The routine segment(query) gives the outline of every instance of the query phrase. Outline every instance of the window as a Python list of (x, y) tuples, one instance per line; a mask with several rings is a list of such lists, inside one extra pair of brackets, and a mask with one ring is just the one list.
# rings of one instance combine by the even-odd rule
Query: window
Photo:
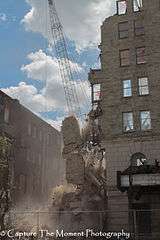
[(47, 145), (50, 145), (50, 135), (48, 133), (47, 138)]
[(122, 0), (123, 1), (117, 1), (117, 11), (118, 15), (121, 15), (126, 14), (127, 10), (127, 5), (126, 1)]
[(3, 112), (5, 103), (4, 97), (1, 95), (0, 96), (0, 112)]
[(118, 27), (119, 33), (119, 37), (120, 39), (127, 38), (128, 38), (129, 34), (128, 28), (129, 30), (128, 22), (122, 22), (120, 23), (119, 23)]
[(132, 155), (131, 160), (131, 165), (133, 166), (137, 166), (144, 165), (145, 164), (147, 160), (145, 155), (139, 152), (140, 153), (136, 153)]
[(40, 153), (38, 156), (38, 163), (40, 167), (42, 162), (42, 157)]
[(125, 132), (132, 131), (134, 129), (133, 122), (133, 113), (131, 112), (124, 112), (123, 115), (123, 131)]
[(42, 130), (39, 130), (39, 140), (42, 141)]
[(49, 144), (51, 147), (52, 143), (52, 134), (50, 134), (49, 139)]
[(148, 78), (146, 77), (141, 77), (143, 78), (138, 78), (138, 85), (139, 91), (139, 95), (148, 95), (149, 93)]
[(33, 126), (33, 137), (36, 138), (36, 135), (37, 131), (36, 126)]
[(4, 121), (5, 123), (9, 123), (9, 117), (10, 113), (9, 108), (10, 107), (6, 106), (4, 112)]
[(95, 84), (92, 86), (93, 96), (93, 102), (98, 101), (100, 100), (101, 96), (101, 85), (99, 84)]
[(27, 177), (25, 175), (21, 174), (19, 176), (19, 190), (23, 193), (25, 194), (27, 190)]
[(151, 129), (151, 122), (150, 111), (141, 111), (140, 114), (140, 120), (141, 126), (141, 130), (147, 130)]
[(28, 135), (31, 136), (32, 132), (31, 125), (29, 122), (28, 127)]
[(25, 140), (22, 135), (20, 138), (20, 141), (21, 147), (24, 147), (25, 143)]
[(136, 49), (136, 58), (137, 64), (142, 64), (146, 63), (145, 48), (146, 47), (140, 47)]
[(129, 66), (130, 61), (129, 60), (129, 49), (125, 49), (127, 50), (120, 50), (120, 66)]
[(144, 35), (145, 33), (144, 28), (144, 24), (142, 20), (135, 20), (134, 23), (134, 28), (136, 37), (137, 36)]
[(132, 91), (131, 80), (123, 80), (123, 97), (128, 97), (132, 96)]
[(30, 149), (27, 149), (27, 154), (26, 158), (27, 156), (27, 161), (30, 162), (31, 158), (30, 159), (31, 152), (30, 154)]
[(136, 12), (140, 11), (140, 9), (141, 9), (143, 5), (143, 1), (141, 0), (133, 0), (133, 11)]
[(36, 153), (34, 152), (32, 152), (32, 161), (31, 159), (32, 163), (36, 163)]

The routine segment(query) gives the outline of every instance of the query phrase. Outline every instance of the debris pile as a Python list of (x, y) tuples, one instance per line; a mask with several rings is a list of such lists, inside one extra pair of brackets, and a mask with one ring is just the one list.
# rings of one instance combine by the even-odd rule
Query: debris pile
[[(63, 121), (62, 131), (64, 140), (63, 157), (66, 163), (66, 180), (68, 185), (72, 186), (72, 190), (68, 191), (63, 191), (63, 194), (61, 195), (57, 205), (57, 197), (59, 194), (57, 191), (53, 200), (53, 206), (52, 211), (54, 211), (54, 208), (58, 206), (59, 217), (58, 220), (58, 228), (67, 231), (77, 232), (82, 231), (88, 228), (98, 230), (103, 230), (103, 227), (106, 220), (105, 211), (106, 207), (105, 180), (105, 169), (103, 164), (104, 158), (104, 151), (99, 145), (95, 146), (91, 141), (86, 142), (82, 136), (78, 122), (76, 118), (72, 116), (70, 116)], [(64, 187), (59, 187), (59, 192), (62, 188)], [(80, 237), (77, 239), (85, 239)]]

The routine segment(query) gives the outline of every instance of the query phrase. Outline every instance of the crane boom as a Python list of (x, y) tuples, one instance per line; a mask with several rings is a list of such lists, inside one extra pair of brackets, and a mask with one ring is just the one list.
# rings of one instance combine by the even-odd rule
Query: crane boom
[(77, 91), (74, 79), (71, 65), (71, 61), (69, 59), (65, 38), (63, 32), (63, 27), (58, 16), (54, 0), (48, 0), (50, 16), (51, 27), (51, 31), (55, 48), (56, 56), (58, 60), (59, 67), (63, 85), (69, 115), (70, 114), (74, 114), (78, 117), (80, 114), (80, 107), (78, 99)]

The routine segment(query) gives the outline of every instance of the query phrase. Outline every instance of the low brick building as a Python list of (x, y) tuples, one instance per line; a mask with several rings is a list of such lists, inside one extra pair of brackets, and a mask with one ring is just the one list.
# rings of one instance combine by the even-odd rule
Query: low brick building
[(40, 202), (48, 199), (48, 195), (51, 189), (60, 183), (62, 175), (62, 165), (61, 150), (62, 142), (61, 133), (59, 132), (46, 122), (41, 119), (19, 103), (19, 101), (11, 98), (1, 91), (0, 92), (0, 132), (11, 138), (13, 142), (11, 157), (10, 162), (12, 175), (13, 185), (13, 196), (14, 202), (29, 201)]

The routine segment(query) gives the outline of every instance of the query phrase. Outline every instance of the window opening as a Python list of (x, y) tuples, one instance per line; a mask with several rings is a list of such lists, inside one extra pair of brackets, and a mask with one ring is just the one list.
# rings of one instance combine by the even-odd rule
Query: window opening
[(123, 128), (124, 132), (132, 131), (134, 129), (133, 120), (133, 113), (131, 112), (126, 112), (124, 113), (123, 114)]
[(3, 96), (1, 94), (0, 97), (0, 112), (3, 112), (5, 104), (5, 101)]
[(93, 102), (96, 102), (100, 100), (101, 98), (101, 85), (99, 84), (94, 84), (92, 87), (92, 89), (93, 93), (92, 91), (93, 97)]
[(118, 27), (119, 33), (119, 37), (120, 39), (127, 38), (128, 38), (129, 34), (128, 28), (129, 30), (128, 22), (122, 22), (120, 23), (119, 23)]
[(127, 2), (123, 0), (121, 1), (117, 1), (117, 11), (118, 15), (121, 15), (126, 14), (127, 10)]
[(146, 63), (145, 48), (146, 47), (140, 47), (136, 49), (136, 56), (137, 64), (142, 64)]
[(26, 175), (20, 174), (19, 177), (19, 190), (23, 193), (25, 194), (27, 191), (27, 179)]
[(141, 0), (133, 0), (133, 11), (136, 12), (140, 11), (143, 6), (143, 1)]
[(143, 21), (141, 20), (135, 20), (134, 23), (135, 35), (137, 36), (144, 35), (145, 34), (144, 25)]
[(128, 97), (132, 96), (132, 91), (131, 80), (123, 80), (123, 97)]
[(10, 113), (9, 107), (6, 105), (4, 112), (4, 121), (5, 123), (9, 123), (9, 119)]
[(31, 136), (32, 132), (32, 130), (31, 123), (28, 123), (28, 135)]
[(139, 91), (139, 95), (148, 95), (149, 93), (148, 78), (146, 77), (141, 77), (143, 78), (139, 78), (138, 81)]
[(33, 138), (36, 138), (36, 135), (37, 131), (36, 126), (33, 126)]
[(129, 58), (129, 49), (125, 49), (127, 50), (120, 50), (120, 65), (123, 66), (129, 66), (130, 63)]
[(141, 129), (143, 130), (147, 130), (151, 129), (151, 122), (150, 111), (142, 111), (141, 110), (140, 115)]

